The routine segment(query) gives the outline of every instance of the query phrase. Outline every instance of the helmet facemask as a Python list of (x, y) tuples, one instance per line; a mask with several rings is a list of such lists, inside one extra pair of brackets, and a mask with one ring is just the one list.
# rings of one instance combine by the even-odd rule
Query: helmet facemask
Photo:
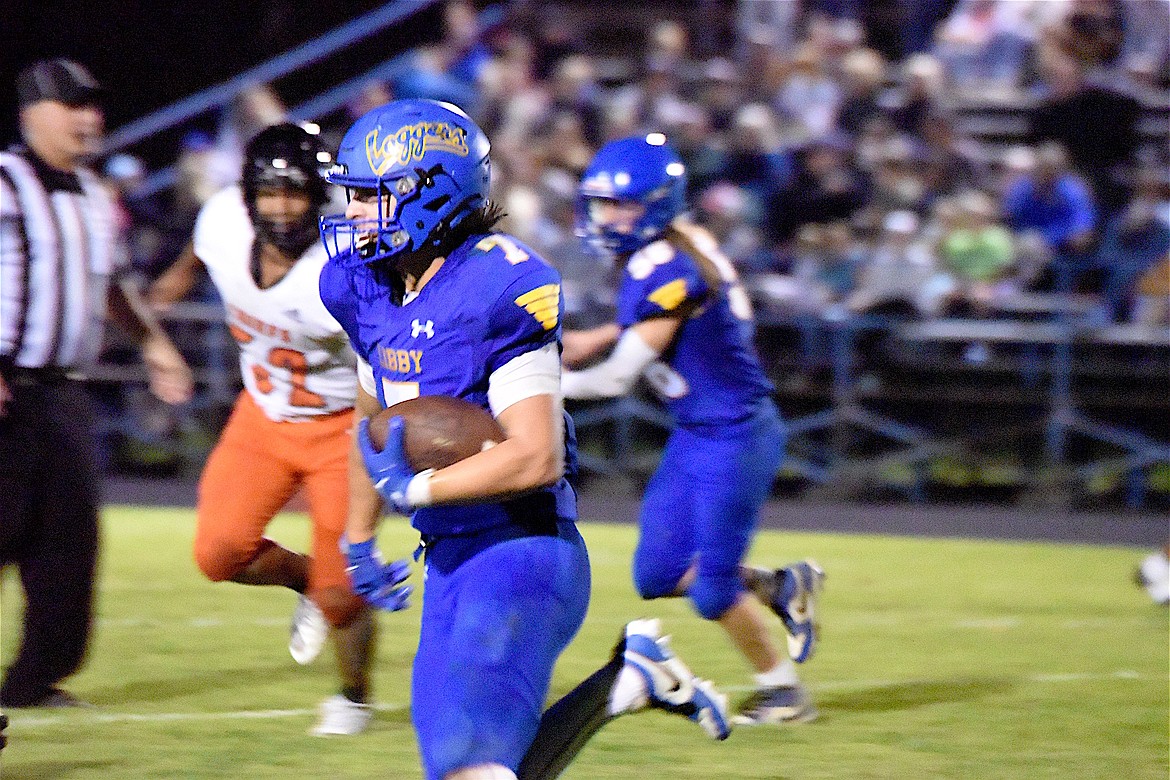
[[(590, 194), (588, 187), (582, 187), (577, 200), (575, 234), (584, 240), (586, 247), (596, 255), (610, 259), (627, 257), (662, 237), (673, 220), (681, 211), (678, 202), (681, 197), (672, 183), (635, 198), (627, 198)], [(612, 208), (629, 211), (617, 219), (604, 217), (606, 203), (614, 204)]]
[[(256, 234), (259, 239), (274, 246), (288, 257), (298, 258), (318, 240), (317, 225), (321, 203), (310, 190), (292, 176), (272, 181), (258, 180), (255, 193), (250, 194), (247, 205)], [(306, 195), (308, 199), (308, 207), (298, 218), (287, 220), (275, 218), (261, 213), (256, 201), (262, 191), (277, 189), (286, 189)]]
[[(320, 219), (320, 231), (331, 256), (347, 255), (347, 262), (368, 266), (400, 261), (406, 258), (437, 257), (443, 253), (445, 236), (468, 215), (484, 205), (484, 198), (476, 193), (465, 195), (458, 189), (458, 184), (439, 164), (428, 170), (420, 168), (394, 178), (379, 178), (372, 192), (360, 186), (346, 187), (350, 198), (373, 197), (372, 205), (376, 204), (374, 215), (352, 218), (345, 214), (327, 216)], [(462, 196), (452, 207), (448, 204)]]
[(376, 208), (374, 215), (352, 218), (346, 213), (321, 217), (320, 231), (330, 256), (344, 256), (361, 265), (378, 264), (402, 252), (410, 242), (410, 235), (402, 226), (400, 220), (402, 209), (407, 198), (417, 198), (418, 177), (409, 173), (393, 179), (378, 179), (372, 188), (352, 186), (346, 188), (348, 201), (371, 199)]

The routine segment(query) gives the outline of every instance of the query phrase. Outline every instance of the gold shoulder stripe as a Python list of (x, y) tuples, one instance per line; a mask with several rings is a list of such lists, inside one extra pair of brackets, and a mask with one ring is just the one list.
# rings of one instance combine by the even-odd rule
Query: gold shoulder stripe
[(656, 304), (665, 311), (673, 310), (686, 299), (686, 283), (684, 278), (678, 278), (659, 287), (648, 295), (647, 299)]
[(537, 320), (545, 330), (551, 330), (557, 326), (559, 314), (559, 300), (560, 288), (559, 284), (548, 284), (536, 288), (516, 298), (514, 303), (523, 308)]

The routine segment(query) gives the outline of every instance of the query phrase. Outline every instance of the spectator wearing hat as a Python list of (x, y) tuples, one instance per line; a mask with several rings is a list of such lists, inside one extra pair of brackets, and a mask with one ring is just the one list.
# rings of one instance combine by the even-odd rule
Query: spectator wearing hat
[(860, 273), (865, 264), (866, 256), (864, 245), (855, 236), (848, 222), (838, 220), (831, 223), (819, 226), (814, 233), (806, 250), (797, 262), (796, 276), (803, 289), (804, 305), (823, 315), (842, 308), (854, 290)]
[(709, 116), (711, 129), (717, 132), (723, 132), (730, 129), (740, 108), (744, 103), (739, 72), (734, 64), (725, 58), (717, 57), (708, 61), (703, 70), (703, 77), (698, 96), (698, 100)]
[(944, 111), (937, 111), (925, 116), (920, 127), (923, 154), (928, 166), (926, 176), (928, 187), (945, 195), (953, 195), (960, 191), (980, 186), (987, 177), (982, 152), (978, 143), (970, 137), (957, 132), (955, 115)]
[(1093, 263), (1092, 247), (1095, 238), (1096, 208), (1091, 191), (1082, 180), (1068, 169), (1067, 155), (1059, 145), (1047, 144), (1036, 153), (1034, 171), (1016, 179), (1009, 188), (1004, 199), (1004, 209), (1009, 227), (1025, 236), (1034, 232), (1053, 256), (1051, 265), (1036, 283), (1038, 289), (1071, 292), (1089, 272)]
[(117, 233), (115, 207), (110, 194), (84, 162), (98, 151), (103, 126), (99, 84), (81, 64), (61, 59), (37, 62), (20, 73), (17, 82), (20, 131), (25, 145), (0, 153), (0, 270), (4, 304), (0, 312), (0, 472), (0, 565), (17, 565), (26, 599), (21, 647), (0, 684), (0, 704), (6, 708), (78, 706), (81, 702), (57, 685), (82, 665), (91, 626), (98, 542), (99, 474), (94, 409), (79, 374), (98, 356), (106, 309), (140, 344), (154, 394), (168, 403), (183, 403), (191, 396), (191, 372), (123, 272), (126, 255)]
[(576, 54), (567, 57), (558, 64), (549, 82), (550, 100), (548, 113), (551, 117), (563, 112), (570, 112), (576, 116), (588, 142), (596, 147), (602, 140), (600, 133), (603, 124), (603, 108), (600, 88), (596, 80), (594, 65), (588, 57)]
[(878, 229), (885, 214), (891, 211), (908, 210), (922, 215), (928, 210), (931, 199), (923, 177), (927, 170), (922, 146), (906, 135), (898, 135), (888, 141), (880, 152), (873, 172), (872, 189), (869, 201), (859, 217), (863, 227), (872, 230)]
[(665, 54), (653, 54), (644, 60), (642, 77), (636, 82), (618, 91), (614, 96), (610, 105), (611, 120), (631, 133), (658, 132), (677, 124), (687, 111), (688, 104), (681, 96), (681, 87), (675, 59)]
[(938, 110), (946, 83), (946, 74), (938, 59), (928, 54), (916, 54), (905, 60), (902, 69), (902, 84), (882, 96), (883, 107), (896, 128), (901, 132), (920, 136), (925, 118)]
[(866, 48), (858, 48), (848, 53), (842, 64), (842, 77), (843, 89), (842, 104), (837, 116), (837, 128), (853, 138), (857, 138), (873, 118), (880, 115), (879, 96), (884, 85), (886, 66), (884, 58), (876, 51)]
[(702, 104), (691, 105), (675, 128), (670, 141), (686, 166), (688, 199), (692, 200), (712, 184), (717, 182), (723, 170), (727, 155), (722, 135), (713, 132), (709, 113)]
[(943, 278), (934, 281), (935, 291), (945, 297), (944, 307), (955, 313), (986, 315), (993, 300), (1008, 291), (1014, 258), (1014, 248), (1011, 234), (999, 221), (994, 202), (981, 191), (967, 191), (955, 200), (956, 212), (954, 221), (942, 236), (938, 246), (938, 258)]
[(835, 127), (842, 99), (840, 87), (826, 71), (821, 52), (810, 44), (805, 44), (800, 47), (793, 61), (791, 73), (774, 99), (774, 106), (781, 115), (796, 121), (801, 128), (801, 138), (812, 138), (825, 134)]
[(932, 250), (920, 235), (918, 215), (911, 211), (902, 210), (886, 213), (882, 223), (882, 232), (877, 245), (859, 271), (855, 288), (846, 301), (847, 309), (856, 313), (917, 314), (929, 317), (937, 314), (936, 302), (926, 294), (926, 286), (933, 273), (935, 262)]
[(714, 235), (723, 254), (731, 260), (742, 277), (749, 281), (755, 274), (774, 272), (775, 257), (764, 247), (762, 231), (758, 227), (758, 213), (753, 211), (754, 204), (744, 190), (728, 182), (718, 182), (703, 191), (697, 203), (698, 221)]

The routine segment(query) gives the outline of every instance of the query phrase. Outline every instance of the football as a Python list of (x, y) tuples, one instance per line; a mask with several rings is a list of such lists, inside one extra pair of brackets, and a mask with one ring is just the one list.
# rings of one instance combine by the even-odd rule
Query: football
[(398, 403), (381, 411), (370, 419), (369, 430), (371, 441), (379, 452), (385, 445), (388, 422), (393, 416), (403, 416), (405, 423), (404, 449), (409, 464), (416, 471), (444, 468), (503, 441), (505, 437), (503, 430), (489, 412), (474, 404), (456, 397), (431, 395), (419, 397)]

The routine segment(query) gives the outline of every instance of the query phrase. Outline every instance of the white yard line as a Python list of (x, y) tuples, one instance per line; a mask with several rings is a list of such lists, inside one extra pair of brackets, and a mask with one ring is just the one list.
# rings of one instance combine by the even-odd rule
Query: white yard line
[[(1057, 673), (1035, 674), (1012, 678), (1020, 682), (1041, 684), (1098, 680), (1125, 680), (1164, 679), (1159, 675), (1146, 675), (1130, 670), (1118, 670), (1108, 673)], [(944, 681), (937, 678), (922, 678), (898, 680), (858, 680), (820, 681), (809, 684), (813, 691), (852, 690), (860, 690), (899, 686), (928, 685), (936, 685)], [(718, 685), (721, 691), (732, 693), (750, 692), (756, 690), (756, 686), (746, 685)], [(1170, 680), (1170, 674), (1165, 679)]]
[[(24, 729), (67, 725), (71, 727), (87, 724), (130, 723), (157, 723), (193, 721), (244, 720), (260, 720), (311, 716), (318, 713), (317, 708), (307, 709), (284, 709), (207, 712), (111, 713), (106, 713), (78, 710), (70, 712), (86, 714), (71, 716), (24, 717), (19, 711), (9, 710), (10, 726), (15, 732)], [(381, 712), (399, 711), (405, 709), (407, 705), (400, 703), (377, 703), (372, 706), (374, 710)]]
[[(210, 712), (111, 713), (73, 710), (69, 716), (25, 716), (19, 711), (9, 711), (13, 732), (63, 725), (72, 728), (76, 726), (127, 723), (162, 723), (192, 721), (255, 720), (306, 717), (317, 714), (317, 710), (304, 708)], [(1098, 680), (1129, 680), (1164, 679), (1159, 675), (1146, 675), (1130, 670), (1118, 670), (1108, 673), (1053, 673), (1029, 675), (1017, 679), (1027, 683), (1046, 684)], [(862, 690), (898, 686), (939, 684), (940, 680), (935, 678), (896, 680), (845, 680), (817, 682), (810, 685), (815, 691)], [(375, 703), (372, 708), (381, 712), (401, 711), (407, 708), (406, 703)], [(744, 693), (754, 691), (754, 685), (720, 685), (720, 690), (729, 693)]]
[(108, 618), (98, 618), (97, 625), (102, 628), (170, 628), (175, 627), (194, 628), (247, 627), (282, 627), (287, 629), (290, 623), (291, 612), (289, 616), (243, 619), (227, 619), (216, 617), (198, 617), (176, 620), (162, 620), (146, 617)]

